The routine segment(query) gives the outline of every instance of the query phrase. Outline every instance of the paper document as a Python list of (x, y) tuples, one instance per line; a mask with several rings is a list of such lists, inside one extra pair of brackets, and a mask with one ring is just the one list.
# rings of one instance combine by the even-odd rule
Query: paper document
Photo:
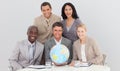
[(43, 69), (47, 67), (44, 65), (31, 65), (27, 67), (30, 68), (39, 69)]
[(91, 63), (77, 63), (73, 66), (78, 67), (87, 67), (93, 64)]

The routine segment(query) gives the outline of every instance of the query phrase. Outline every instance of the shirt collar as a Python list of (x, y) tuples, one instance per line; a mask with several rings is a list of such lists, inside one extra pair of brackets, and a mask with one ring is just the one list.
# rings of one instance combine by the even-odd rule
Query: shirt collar
[(36, 41), (33, 43), (31, 43), (28, 39), (27, 41), (28, 45), (34, 46)]
[(54, 38), (56, 44), (61, 44), (62, 38), (61, 36), (61, 40), (60, 38), (59, 42)]

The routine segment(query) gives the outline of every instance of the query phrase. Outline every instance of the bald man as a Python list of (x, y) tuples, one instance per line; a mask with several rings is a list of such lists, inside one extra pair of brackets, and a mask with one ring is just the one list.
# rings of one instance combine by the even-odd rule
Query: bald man
[(30, 65), (39, 65), (42, 57), (44, 46), (36, 40), (38, 36), (38, 30), (36, 26), (30, 26), (27, 31), (27, 34), (28, 38), (17, 43), (17, 44), (14, 50), (12, 55), (9, 60), (10, 64), (10, 66), (12, 69), (12, 71), (16, 71), (16, 70), (24, 68)]

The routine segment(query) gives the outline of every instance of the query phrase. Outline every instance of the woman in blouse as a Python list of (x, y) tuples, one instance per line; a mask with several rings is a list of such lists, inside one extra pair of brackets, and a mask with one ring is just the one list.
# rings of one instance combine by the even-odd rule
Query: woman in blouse
[(76, 26), (80, 24), (82, 22), (80, 21), (75, 8), (73, 4), (68, 2), (69, 3), (65, 3), (62, 8), (62, 15), (61, 13), (63, 20), (62, 19), (63, 28), (64, 32), (63, 30), (63, 35), (66, 39), (67, 38), (72, 41), (72, 43), (76, 40), (78, 39), (76, 32)]

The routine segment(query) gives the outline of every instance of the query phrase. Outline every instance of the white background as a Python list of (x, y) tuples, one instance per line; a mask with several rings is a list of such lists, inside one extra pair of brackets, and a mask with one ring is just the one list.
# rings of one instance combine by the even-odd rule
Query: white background
[(16, 42), (26, 38), (26, 31), (29, 25), (33, 24), (33, 21), (35, 17), (40, 15), (41, 13), (40, 8), (40, 4), (45, 1), (49, 1), (51, 4), (53, 9), (53, 13), (57, 14), (57, 15), (61, 16), (61, 8), (65, 2), (70, 2), (74, 4), (76, 8), (78, 14), (82, 22), (86, 24), (88, 29), (88, 35), (95, 38), (98, 42), (100, 46), (101, 51), (107, 55), (107, 63), (109, 67), (110, 65), (111, 71), (118, 71), (120, 70), (119, 66), (120, 66), (120, 44), (120, 20), (120, 0), (0, 0), (0, 71), (8, 71), (8, 67), (9, 63), (8, 64), (8, 59), (11, 54)]

